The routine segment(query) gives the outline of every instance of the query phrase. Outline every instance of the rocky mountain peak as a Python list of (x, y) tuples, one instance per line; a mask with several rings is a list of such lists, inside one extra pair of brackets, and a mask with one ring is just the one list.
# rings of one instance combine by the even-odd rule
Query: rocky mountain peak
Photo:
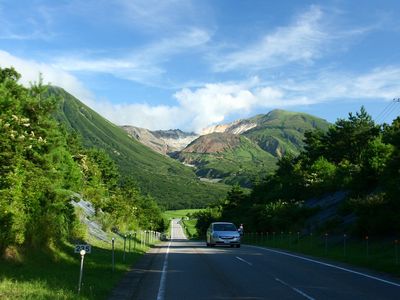
[(237, 134), (241, 134), (257, 126), (257, 124), (256, 123), (249, 120), (244, 120), (240, 119), (228, 124), (210, 126), (202, 130), (201, 134), (204, 135), (212, 133), (226, 133)]
[(189, 153), (203, 153), (201, 154), (210, 153), (216, 153), (223, 152), (227, 150), (232, 149), (236, 147), (240, 144), (240, 136), (238, 135), (227, 133), (216, 132), (209, 134), (201, 136), (186, 147), (182, 152)]

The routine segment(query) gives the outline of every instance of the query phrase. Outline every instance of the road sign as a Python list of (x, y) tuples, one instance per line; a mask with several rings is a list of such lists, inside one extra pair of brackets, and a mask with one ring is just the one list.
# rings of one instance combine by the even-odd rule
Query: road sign
[(85, 244), (77, 244), (79, 245), (75, 245), (74, 252), (75, 253), (80, 253), (81, 250), (85, 250), (85, 252), (86, 254), (91, 253), (91, 245)]

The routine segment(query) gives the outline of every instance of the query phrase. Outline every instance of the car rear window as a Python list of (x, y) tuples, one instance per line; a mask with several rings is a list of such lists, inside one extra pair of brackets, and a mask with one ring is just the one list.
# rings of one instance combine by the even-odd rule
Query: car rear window
[(230, 224), (214, 224), (214, 227), (213, 227), (215, 231), (235, 231), (237, 230), (235, 226), (236, 225)]

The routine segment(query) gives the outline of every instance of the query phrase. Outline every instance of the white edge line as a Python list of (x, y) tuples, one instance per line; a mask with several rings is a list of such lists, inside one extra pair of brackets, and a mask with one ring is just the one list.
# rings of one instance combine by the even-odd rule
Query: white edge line
[(249, 262), (244, 259), (237, 256), (236, 257), (237, 259), (248, 264), (248, 265), (252, 266), (252, 263)]
[(157, 296), (157, 300), (163, 300), (165, 296), (166, 278), (166, 273), (168, 266), (168, 258), (171, 242), (169, 242), (168, 246), (164, 260), (162, 272), (160, 282), (159, 290)]
[(349, 269), (330, 264), (304, 257), (276, 250), (269, 249), (256, 246), (246, 245), (249, 247), (251, 247), (268, 251), (293, 257), (325, 266), (337, 269), (351, 273), (355, 274), (372, 279), (391, 285), (398, 287), (400, 287), (400, 284), (390, 281), (382, 279), (381, 278), (370, 275), (356, 271)]
[(287, 283), (278, 278), (275, 278), (275, 280), (290, 288), (291, 289), (296, 292), (308, 299), (311, 300), (315, 300), (315, 298), (313, 298), (300, 290), (294, 287), (293, 287)]

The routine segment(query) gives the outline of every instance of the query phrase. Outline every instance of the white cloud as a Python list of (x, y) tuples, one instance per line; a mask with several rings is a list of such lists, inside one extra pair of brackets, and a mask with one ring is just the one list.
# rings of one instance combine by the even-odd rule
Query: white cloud
[(261, 40), (238, 51), (226, 54), (222, 57), (218, 57), (218, 61), (214, 65), (215, 70), (220, 71), (228, 71), (243, 68), (262, 69), (266, 67), (274, 67), (293, 62), (310, 62), (319, 56), (325, 43), (330, 39), (329, 33), (324, 30), (321, 22), (324, 16), (322, 10), (316, 6), (312, 6), (307, 12), (299, 16), (291, 25), (279, 28), (273, 32), (264, 36)]
[(145, 103), (125, 104), (116, 104), (106, 101), (98, 101), (93, 103), (91, 107), (103, 116), (118, 125), (132, 125), (152, 130), (178, 128), (182, 128), (188, 120), (181, 114), (181, 110), (179, 107), (158, 105), (160, 106), (151, 106)]
[(305, 95), (314, 102), (318, 103), (328, 101), (332, 101), (338, 99), (366, 100), (371, 99), (378, 99), (389, 100), (400, 94), (400, 83), (398, 79), (400, 75), (400, 66), (388, 66), (373, 69), (366, 73), (361, 74), (346, 72), (321, 72), (314, 77), (303, 80), (290, 80), (280, 83), (274, 83), (286, 91), (288, 95)]
[(178, 91), (173, 95), (177, 101), (173, 104), (153, 106), (145, 103), (125, 104), (114, 104), (110, 102), (95, 100), (89, 91), (74, 76), (54, 66), (16, 57), (0, 49), (0, 67), (14, 66), (22, 75), (22, 83), (26, 85), (38, 79), (38, 74), (42, 73), (45, 81), (64, 88), (91, 107), (100, 114), (117, 125), (132, 125), (152, 129), (164, 129), (177, 128), (199, 132), (204, 128), (214, 124), (229, 121), (232, 116), (250, 116), (260, 109), (266, 111), (276, 108), (285, 108), (331, 101), (342, 100), (362, 100), (375, 99), (389, 100), (400, 95), (400, 66), (389, 66), (373, 69), (363, 74), (331, 72), (321, 72), (312, 78), (302, 79), (294, 77), (283, 81), (271, 81), (265, 82), (256, 77), (244, 81), (212, 83), (193, 89), (185, 88)]
[(80, 81), (69, 73), (51, 65), (37, 62), (33, 60), (27, 60), (14, 56), (7, 52), (0, 50), (0, 67), (14, 67), (21, 75), (21, 84), (28, 86), (32, 83), (38, 81), (40, 72), (42, 75), (44, 83), (49, 83), (63, 88), (84, 102), (89, 101), (93, 98), (92, 94), (88, 91)]
[(187, 114), (192, 117), (190, 119), (189, 129), (199, 132), (204, 128), (210, 125), (220, 123), (226, 121), (231, 115), (249, 115), (257, 109), (270, 109), (278, 107), (287, 107), (296, 105), (311, 104), (312, 102), (306, 97), (292, 97), (282, 89), (271, 85), (266, 85), (262, 83), (257, 79), (253, 79), (242, 83), (225, 83), (209, 84), (195, 90), (184, 89), (176, 93), (175, 97), (178, 101), (181, 109)]
[(103, 73), (111, 74), (116, 77), (130, 80), (150, 85), (159, 85), (162, 80), (161, 75), (167, 72), (163, 69), (162, 64), (169, 61), (173, 56), (190, 49), (197, 49), (206, 44), (211, 38), (210, 33), (200, 28), (192, 28), (184, 33), (180, 33), (172, 37), (165, 38), (147, 46), (133, 51), (128, 55), (116, 58), (108, 58), (108, 57), (96, 59), (72, 56), (60, 57), (54, 61), (54, 65), (66, 71), (79, 71)]
[(202, 12), (207, 10), (204, 3), (200, 3), (189, 0), (165, 0), (161, 1), (157, 0), (137, 0), (133, 1), (129, 0), (116, 0), (117, 4), (121, 7), (120, 12), (120, 16), (123, 16), (125, 22), (143, 29), (156, 32), (163, 31), (170, 31), (189, 26), (197, 26), (196, 24), (200, 23), (200, 16)]

